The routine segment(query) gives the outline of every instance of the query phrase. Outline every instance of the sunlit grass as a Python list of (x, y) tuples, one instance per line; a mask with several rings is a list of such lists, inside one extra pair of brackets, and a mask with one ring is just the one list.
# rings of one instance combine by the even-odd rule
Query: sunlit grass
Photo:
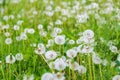
[[(32, 77), (35, 80), (41, 80), (42, 75), (46, 73), (53, 73), (59, 75), (56, 73), (60, 72), (65, 79), (57, 79), (60, 80), (115, 80), (119, 80), (120, 76), (119, 76), (115, 79), (112, 78), (116, 75), (120, 75), (120, 60), (119, 56), (120, 50), (120, 17), (119, 19), (120, 12), (119, 8), (120, 6), (119, 4), (120, 2), (116, 0), (107, 1), (103, 0), (96, 0), (90, 1), (88, 0), (84, 3), (85, 0), (71, 0), (33, 0), (33, 2), (30, 2), (30, 0), (3, 0), (3, 3), (0, 3), (0, 80), (24, 80), (28, 80), (24, 78), (28, 75), (29, 80), (33, 80)], [(71, 61), (71, 66), (74, 62), (78, 62), (79, 66), (84, 66), (86, 69), (85, 73), (81, 71), (77, 70), (74, 70), (74, 67), (69, 66), (65, 67), (66, 68), (62, 70), (58, 70), (55, 68), (50, 68), (50, 66), (48, 66), (50, 62), (55, 62), (55, 61), (63, 56), (67, 59), (63, 61), (65, 62), (70, 59)], [(76, 51), (76, 47), (80, 46), (81, 44), (83, 49), (86, 46), (93, 47), (94, 49), (93, 51), (89, 53), (81, 51), (77, 52), (77, 54), (74, 58), (70, 58), (66, 53), (69, 49), (72, 49)], [(17, 53), (21, 53), (23, 55), (23, 59), (19, 61), (20, 60), (16, 60), (13, 64), (7, 63), (6, 62), (6, 58), (9, 54), (10, 55), (16, 56)], [(54, 40), (57, 37), (55, 36), (58, 31), (57, 32), (53, 34), (55, 28), (59, 28), (63, 31), (57, 34), (58, 35), (62, 35), (62, 37), (65, 36), (65, 43), (61, 45), (56, 43)], [(77, 42), (81, 37), (84, 37), (83, 33), (84, 34), (86, 30), (90, 30), (93, 31), (94, 35), (88, 42), (89, 42), (89, 43), (83, 42), (85, 41)], [(47, 60), (45, 54), (48, 50), (53, 50), (57, 53), (57, 57), (54, 58), (56, 59)], [(40, 53), (36, 54), (35, 50), (38, 50), (38, 47), (39, 43), (44, 45), (46, 50), (44, 54)], [(5, 41), (7, 38), (11, 38), (12, 42), (10, 44), (6, 44)], [(98, 63), (94, 62), (93, 56), (97, 57)], [(48, 45), (48, 40), (53, 40), (53, 44)], [(15, 25), (19, 26), (19, 30), (15, 30), (14, 27)], [(22, 36), (22, 38), (19, 36), (23, 35), (24, 35), (24, 33), (27, 38), (23, 39), (24, 37)], [(10, 27), (7, 29), (2, 29), (8, 25)], [(16, 41), (16, 36), (22, 39)], [(69, 40), (71, 40), (75, 43), (71, 44), (69, 43)], [(14, 1), (21, 1), (17, 3), (15, 3), (11, 2)], [(9, 34), (11, 35), (7, 36), (6, 32), (11, 33)], [(49, 78), (51, 77), (48, 78), (44, 80), (53, 80)], [(44, 27), (40, 29), (39, 30), (40, 25)], [(92, 38), (94, 41), (90, 43), (89, 41), (91, 41)], [(34, 32), (30, 31), (31, 28)], [(22, 23), (19, 22), (22, 21)], [(92, 34), (91, 32), (90, 35)]]

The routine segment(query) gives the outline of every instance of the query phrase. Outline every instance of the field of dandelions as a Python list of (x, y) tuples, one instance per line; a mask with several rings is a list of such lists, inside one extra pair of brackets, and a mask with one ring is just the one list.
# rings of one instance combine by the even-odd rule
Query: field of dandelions
[(0, 0), (0, 80), (120, 80), (120, 0)]

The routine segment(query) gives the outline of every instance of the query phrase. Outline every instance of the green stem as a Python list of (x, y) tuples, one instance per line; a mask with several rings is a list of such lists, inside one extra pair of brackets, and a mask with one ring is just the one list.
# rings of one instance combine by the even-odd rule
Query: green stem
[(35, 68), (37, 56), (35, 55), (34, 61), (34, 65), (33, 70), (35, 73)]
[(49, 67), (49, 65), (43, 55), (41, 53), (41, 56), (48, 66), (53, 73), (54, 73), (54, 70)]
[[(84, 62), (86, 62), (86, 56), (82, 56), (84, 57)], [(85, 74), (84, 79), (85, 80), (86, 80), (86, 75), (88, 74)], [(83, 65), (88, 66), (86, 64)]]
[(92, 75), (91, 64), (91, 58), (89, 54), (87, 55), (88, 57), (88, 59), (89, 71), (90, 80), (94, 80), (92, 79)]
[(92, 61), (92, 65), (93, 73), (93, 77), (94, 79), (92, 80), (96, 80), (95, 73), (94, 63)]
[(9, 65), (9, 80), (11, 80), (11, 64), (7, 64)]
[(21, 65), (19, 60), (19, 76), (21, 72)]
[(73, 80), (76, 80), (76, 76), (74, 70), (74, 69), (73, 67), (72, 72)]
[(101, 65), (99, 65), (100, 72), (100, 76), (101, 80), (103, 80), (102, 74)]
[(6, 80), (5, 77), (4, 71), (2, 67), (2, 66), (1, 64), (1, 69), (3, 77), (3, 80)]
[(71, 78), (70, 67), (69, 68), (69, 80), (71, 80)]

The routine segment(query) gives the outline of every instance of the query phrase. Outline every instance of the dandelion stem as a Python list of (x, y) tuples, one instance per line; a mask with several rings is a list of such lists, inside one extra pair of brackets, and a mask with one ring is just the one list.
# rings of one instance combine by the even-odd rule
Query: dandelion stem
[(41, 56), (44, 60), (52, 72), (54, 73), (53, 69), (50, 68), (49, 65), (43, 55), (41, 53)]
[(33, 70), (35, 73), (35, 68), (37, 56), (35, 55), (34, 61), (34, 65)]
[(92, 79), (92, 75), (91, 64), (91, 59), (90, 55), (86, 55), (88, 56), (88, 60), (89, 70), (90, 80), (94, 80)]
[(71, 78), (70, 67), (69, 68), (69, 80), (71, 80)]
[(99, 65), (100, 73), (101, 80), (103, 80), (102, 75), (101, 65)]
[(21, 65), (19, 60), (19, 74), (21, 73), (21, 66), (20, 65)]
[(11, 80), (11, 65), (9, 63), (9, 80)]
[(92, 61), (92, 65), (93, 73), (93, 77), (94, 79), (92, 80), (96, 80), (95, 76), (95, 72), (94, 63)]
[(6, 80), (5, 77), (4, 71), (2, 67), (2, 66), (1, 64), (1, 69), (3, 77), (3, 80)]
[(76, 80), (75, 71), (74, 73), (74, 69), (73, 67), (72, 72), (73, 80)]

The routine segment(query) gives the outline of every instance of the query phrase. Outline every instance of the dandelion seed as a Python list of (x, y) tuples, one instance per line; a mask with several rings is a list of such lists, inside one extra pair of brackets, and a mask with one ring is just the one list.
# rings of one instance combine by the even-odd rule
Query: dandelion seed
[(54, 28), (54, 32), (58, 34), (62, 33), (62, 29), (60, 28), (56, 28), (58, 27)]
[(47, 36), (47, 32), (45, 31), (41, 31), (39, 32), (40, 36), (45, 37)]
[(57, 25), (62, 25), (64, 23), (60, 20), (58, 20), (54, 23)]
[(17, 25), (22, 25), (23, 21), (24, 20), (18, 20), (17, 23)]
[(12, 43), (12, 39), (10, 38), (6, 38), (5, 43), (7, 44), (11, 44)]
[(20, 34), (20, 39), (22, 40), (26, 40), (27, 38), (27, 36), (24, 32)]
[(111, 79), (114, 80), (120, 80), (120, 75), (116, 75)]
[(94, 43), (94, 39), (92, 38), (84, 37), (83, 39), (84, 43), (85, 43), (89, 44)]
[(23, 80), (34, 80), (34, 75), (33, 74), (29, 76), (25, 75), (23, 76)]
[(70, 65), (71, 70), (74, 70), (72, 69), (77, 70), (79, 69), (79, 64), (76, 62), (74, 62), (74, 63)]
[(52, 32), (51, 35), (51, 37), (56, 37), (57, 35), (57, 33), (56, 32)]
[(38, 47), (39, 48), (35, 49), (35, 53), (39, 55), (42, 54), (44, 54), (46, 49), (45, 48), (44, 44), (40, 43), (39, 45), (38, 43)]
[(103, 65), (106, 66), (107, 66), (108, 62), (105, 58), (102, 62)]
[(2, 30), (9, 29), (9, 24), (5, 25), (3, 25), (2, 28)]
[(21, 39), (20, 36), (17, 36), (16, 39), (18, 41), (22, 40)]
[(82, 53), (92, 53), (94, 49), (92, 46), (87, 46), (85, 45), (82, 49)]
[(53, 50), (49, 50), (51, 51), (47, 51), (45, 54), (45, 58), (48, 60), (52, 60), (56, 58), (57, 56), (56, 52)]
[(109, 48), (113, 53), (117, 53), (118, 51), (117, 47), (115, 46), (110, 46), (110, 48)]
[(4, 16), (3, 19), (3, 20), (8, 21), (9, 17), (8, 16)]
[(54, 15), (54, 11), (46, 11), (45, 14), (50, 17), (52, 17)]
[(39, 30), (42, 30), (43, 29), (43, 25), (41, 24), (39, 24), (38, 27)]
[(54, 42), (54, 40), (50, 39), (49, 41), (48, 39), (48, 44), (49, 46), (53, 46)]
[(51, 73), (44, 73), (41, 78), (41, 80), (56, 80), (54, 75)]
[(75, 41), (73, 40), (69, 40), (69, 42), (67, 43), (71, 44), (75, 44)]
[(93, 38), (94, 36), (94, 32), (91, 30), (86, 30), (83, 32), (83, 36), (89, 38)]
[(59, 45), (63, 45), (65, 42), (65, 36), (61, 35), (59, 35), (55, 37), (55, 43)]
[(58, 73), (55, 74), (56, 80), (65, 80), (65, 77), (63, 73), (58, 72)]
[(72, 58), (76, 57), (77, 53), (75, 50), (71, 49), (69, 50), (67, 50), (66, 55), (67, 53), (67, 57)]
[(33, 28), (29, 28), (31, 29), (28, 29), (28, 33), (33, 34), (34, 34), (35, 30)]
[(22, 53), (17, 53), (15, 57), (16, 59), (16, 60), (20, 61), (23, 60), (23, 56)]
[(13, 55), (10, 55), (6, 56), (6, 63), (11, 64), (13, 64), (16, 60), (14, 56)]
[(80, 23), (86, 23), (88, 18), (89, 18), (88, 14), (86, 13), (82, 13), (84, 14), (77, 15), (76, 19), (77, 17), (77, 22)]
[(54, 64), (54, 68), (59, 71), (64, 70), (66, 67), (66, 63), (60, 58), (59, 58), (55, 60)]
[(18, 25), (14, 25), (14, 30), (19, 30), (20, 28)]
[(82, 65), (80, 65), (78, 71), (79, 74), (82, 74), (86, 73), (87, 69)]
[(99, 57), (95, 54), (93, 54), (92, 57), (92, 61), (96, 64), (101, 64), (102, 62), (101, 58)]
[(5, 32), (5, 36), (8, 37), (10, 36), (10, 33), (9, 32)]

